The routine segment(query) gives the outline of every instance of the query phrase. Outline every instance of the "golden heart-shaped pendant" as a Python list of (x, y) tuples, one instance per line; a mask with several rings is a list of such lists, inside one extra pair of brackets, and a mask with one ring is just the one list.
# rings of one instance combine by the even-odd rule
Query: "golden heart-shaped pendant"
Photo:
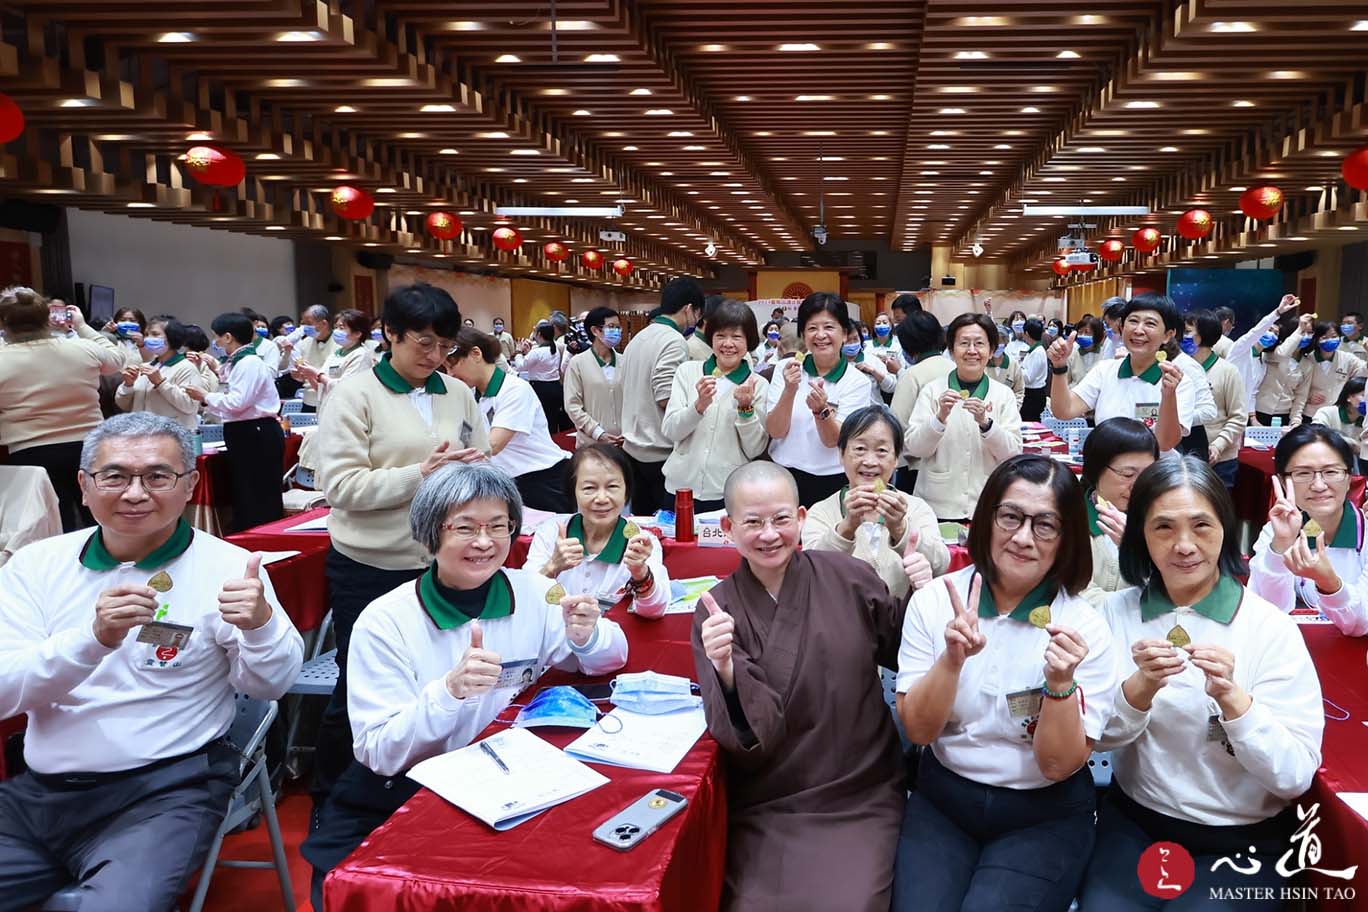
[(172, 578), (164, 571), (160, 571), (153, 576), (148, 580), (147, 585), (157, 591), (163, 593), (167, 592), (172, 589), (173, 585)]
[(641, 533), (641, 529), (635, 522), (628, 522), (624, 527), (624, 536), (629, 540), (635, 537)]
[(567, 594), (563, 585), (556, 583), (545, 593), (545, 601), (551, 605), (559, 605), (561, 601)]
[(1036, 607), (1030, 611), (1028, 618), (1031, 625), (1038, 628), (1043, 629), (1051, 623), (1051, 611), (1048, 605)]
[(1187, 646), (1192, 642), (1189, 633), (1180, 625), (1177, 624), (1167, 633), (1166, 638), (1172, 645), (1178, 648), (1183, 648)]

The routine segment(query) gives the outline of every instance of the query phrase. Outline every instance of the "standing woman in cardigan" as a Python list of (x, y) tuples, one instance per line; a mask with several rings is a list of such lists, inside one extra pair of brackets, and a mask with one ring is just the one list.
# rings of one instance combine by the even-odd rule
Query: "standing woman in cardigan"
[(621, 318), (617, 311), (607, 307), (597, 307), (590, 311), (583, 323), (585, 332), (590, 336), (591, 348), (570, 358), (564, 381), (565, 410), (576, 430), (576, 445), (582, 447), (599, 441), (616, 446), (623, 445), (622, 424), (623, 393), (619, 373), (618, 347), (622, 338)]
[(191, 386), (208, 391), (198, 367), (187, 359), (183, 351), (187, 344), (190, 328), (175, 319), (164, 323), (155, 320), (149, 324), (143, 345), (156, 356), (146, 364), (125, 367), (123, 384), (115, 391), (115, 402), (124, 412), (147, 411), (169, 418), (189, 430), (194, 431), (198, 425), (199, 404), (184, 391)]

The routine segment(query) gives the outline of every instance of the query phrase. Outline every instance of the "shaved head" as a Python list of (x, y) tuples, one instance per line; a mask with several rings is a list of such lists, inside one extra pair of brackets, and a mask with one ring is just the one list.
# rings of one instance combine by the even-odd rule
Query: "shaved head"
[[(784, 467), (770, 461), (753, 461), (741, 465), (730, 473), (724, 485), (723, 499), (728, 513), (733, 513), (736, 503), (736, 499), (740, 491), (756, 484), (782, 486), (790, 493), (787, 505), (797, 508), (799, 504), (799, 495), (796, 481), (791, 473)], [(783, 503), (774, 503), (775, 507), (783, 506)]]

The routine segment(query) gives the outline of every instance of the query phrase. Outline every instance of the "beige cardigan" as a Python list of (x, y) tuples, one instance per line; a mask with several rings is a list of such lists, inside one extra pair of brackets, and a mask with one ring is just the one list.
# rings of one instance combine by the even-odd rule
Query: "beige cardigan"
[(986, 369), (989, 376), (994, 380), (1012, 389), (1019, 408), (1024, 399), (1024, 375), (1018, 360), (1004, 354), (1006, 361), (1006, 366), (989, 364)]
[(169, 418), (189, 430), (194, 431), (198, 425), (199, 404), (185, 393), (185, 388), (194, 387), (208, 392), (199, 368), (186, 359), (182, 358), (173, 365), (161, 368), (162, 383), (154, 388), (147, 376), (139, 375), (132, 386), (121, 385), (115, 392), (115, 401), (118, 407), (125, 412), (146, 411)]
[(972, 517), (978, 497), (989, 474), (1004, 460), (1022, 452), (1021, 419), (1014, 395), (1010, 389), (990, 378), (986, 400), (992, 407), (992, 425), (985, 435), (973, 418), (962, 406), (955, 406), (944, 425), (938, 419), (938, 399), (949, 388), (948, 373), (922, 387), (905, 436), (906, 450), (909, 456), (919, 458), (921, 465), (916, 485), (916, 494), (924, 499), (942, 521)]
[(332, 387), (315, 436), (319, 437), (321, 488), (332, 508), (327, 525), (334, 547), (345, 556), (374, 567), (391, 570), (417, 569), (427, 566), (431, 557), (410, 537), (409, 507), (423, 476), (419, 467), (441, 441), (447, 441), (451, 450), (461, 449), (460, 432), (463, 420), (471, 426), (470, 445), (489, 453), (488, 426), (467, 385), (434, 372), (428, 386), (447, 391), (431, 395), (433, 422), (429, 428), (408, 393), (396, 392), (381, 383), (375, 368), (344, 378)]
[(78, 329), (79, 339), (48, 337), (8, 344), (0, 349), (0, 444), (15, 452), (36, 446), (79, 442), (103, 420), (99, 402), (99, 378), (103, 375), (116, 375), (126, 367), (126, 351), (83, 323)]
[(1225, 359), (1218, 357), (1206, 374), (1218, 412), (1218, 418), (1205, 426), (1209, 449), (1218, 449), (1217, 463), (1236, 459), (1243, 442), (1245, 428), (1248, 423), (1247, 398), (1243, 376), (1237, 367)]
[(1128, 588), (1130, 584), (1122, 578), (1119, 567), (1119, 556), (1118, 549), (1105, 534), (1090, 537), (1093, 569), (1092, 577), (1088, 585), (1080, 595), (1100, 612), (1106, 600), (1113, 593)]
[[(897, 542), (889, 542), (886, 534), (880, 537), (880, 546), (872, 566), (888, 587), (890, 594), (901, 601), (908, 593), (910, 586), (902, 565), (902, 558), (909, 532), (914, 529), (920, 534), (917, 550), (929, 560), (934, 576), (945, 574), (950, 562), (949, 550), (942, 540), (936, 516), (928, 504), (920, 498), (891, 489), (904, 499), (907, 509), (904, 533)], [(853, 555), (855, 540), (843, 538), (836, 529), (842, 519), (842, 490), (815, 504), (807, 513), (801, 535), (802, 548), (810, 550), (830, 550)]]
[(770, 440), (765, 429), (766, 405), (769, 383), (755, 373), (754, 416), (742, 419), (738, 417), (732, 387), (729, 382), (701, 416), (695, 407), (698, 397), (696, 388), (703, 375), (704, 361), (689, 360), (680, 365), (676, 372), (662, 427), (665, 435), (676, 442), (663, 468), (666, 489), (672, 494), (682, 487), (692, 489), (695, 499), (720, 500), (727, 476), (738, 466), (764, 455)]
[(619, 360), (619, 374), (623, 397), (622, 426), (625, 439), (624, 450), (632, 457), (641, 462), (663, 463), (673, 450), (673, 441), (662, 431), (663, 411), (658, 403), (669, 401), (676, 368), (688, 360), (688, 347), (683, 333), (666, 318), (662, 317), (649, 323), (631, 339)]
[(615, 353), (613, 357), (614, 380), (608, 381), (594, 351), (590, 349), (572, 356), (563, 377), (564, 401), (566, 412), (576, 428), (576, 446), (588, 446), (604, 434), (621, 435), (623, 392), (621, 382), (622, 357)]

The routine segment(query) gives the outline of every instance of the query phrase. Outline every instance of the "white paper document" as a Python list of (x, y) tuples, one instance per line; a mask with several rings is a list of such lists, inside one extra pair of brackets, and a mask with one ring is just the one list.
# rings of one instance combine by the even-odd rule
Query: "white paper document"
[(409, 777), (496, 830), (507, 830), (545, 810), (586, 793), (608, 782), (607, 778), (523, 728), (508, 728), (463, 748), (420, 762), (408, 772)]
[(286, 528), (285, 532), (327, 531), (328, 514), (325, 513), (319, 516)]
[(666, 614), (678, 614), (693, 613), (696, 604), (703, 594), (711, 589), (719, 583), (720, 579), (713, 576), (675, 580), (671, 580), (671, 598), (666, 610)]
[(1368, 793), (1362, 792), (1339, 792), (1337, 794), (1340, 800), (1347, 804), (1357, 813), (1366, 820), (1368, 820)]
[[(648, 770), (659, 773), (671, 773), (707, 728), (702, 706), (656, 715), (638, 713), (622, 708), (616, 708), (597, 724), (566, 747), (566, 753), (594, 763)], [(616, 719), (620, 726), (610, 721)]]
[(267, 551), (261, 552), (263, 556), (262, 564), (267, 565), (299, 555), (302, 552), (295, 550), (285, 550), (283, 551)]

